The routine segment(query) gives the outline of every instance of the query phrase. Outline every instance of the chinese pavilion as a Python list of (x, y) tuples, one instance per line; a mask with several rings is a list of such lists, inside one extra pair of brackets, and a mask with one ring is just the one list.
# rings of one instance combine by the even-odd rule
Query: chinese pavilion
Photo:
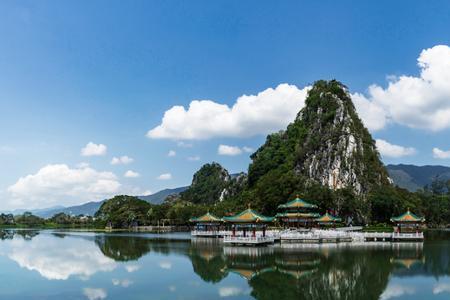
[(262, 236), (265, 237), (265, 233), (267, 226), (267, 224), (273, 222), (274, 217), (267, 217), (260, 214), (253, 210), (249, 207), (248, 209), (234, 216), (223, 217), (223, 221), (226, 223), (231, 224), (232, 230), (232, 237), (236, 236), (236, 231), (242, 231), (243, 237), (247, 237), (247, 232), (252, 230), (252, 237), (256, 237), (256, 230), (262, 230)]
[(217, 217), (212, 214), (211, 215), (209, 212), (204, 215), (200, 217), (196, 218), (192, 218), (189, 220), (191, 223), (195, 223), (195, 227), (191, 234), (195, 236), (215, 236), (219, 234), (220, 226), (222, 222), (222, 219)]
[(319, 226), (335, 226), (336, 224), (341, 222), (341, 218), (334, 216), (326, 212), (325, 214), (320, 217), (315, 219), (315, 220)]
[(277, 214), (276, 217), (278, 219), (284, 224), (288, 227), (298, 227), (302, 226), (307, 227), (312, 227), (314, 223), (316, 218), (320, 217), (320, 215), (313, 211), (318, 208), (317, 205), (309, 203), (297, 196), (295, 199), (284, 204), (279, 205), (277, 209), (284, 210), (283, 212)]
[(425, 222), (425, 218), (421, 217), (419, 217), (416, 215), (410, 212), (408, 208), (407, 212), (397, 217), (395, 217), (391, 218), (391, 222), (392, 222), (397, 225), (397, 230), (395, 230), (399, 233), (407, 233), (416, 232), (416, 233), (420, 231), (421, 224)]

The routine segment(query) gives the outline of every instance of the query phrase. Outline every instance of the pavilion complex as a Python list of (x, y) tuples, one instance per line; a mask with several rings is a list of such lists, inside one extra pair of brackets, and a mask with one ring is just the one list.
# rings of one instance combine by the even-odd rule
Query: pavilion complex
[(242, 212), (233, 216), (223, 217), (223, 223), (231, 225), (232, 232), (231, 236), (224, 236), (224, 243), (241, 244), (257, 244), (272, 243), (274, 239), (266, 236), (266, 230), (268, 224), (274, 221), (274, 217), (267, 217), (260, 214), (250, 208)]
[(295, 199), (284, 204), (279, 205), (277, 208), (284, 211), (279, 213), (275, 217), (283, 223), (285, 227), (313, 227), (316, 219), (321, 216), (315, 211), (318, 209), (317, 205), (309, 203), (302, 199), (298, 195)]
[(204, 215), (200, 217), (196, 218), (191, 218), (190, 221), (191, 223), (195, 223), (195, 229), (190, 233), (194, 236), (219, 236), (220, 228), (220, 227), (222, 223), (222, 219), (217, 217), (212, 214), (211, 215), (209, 212)]

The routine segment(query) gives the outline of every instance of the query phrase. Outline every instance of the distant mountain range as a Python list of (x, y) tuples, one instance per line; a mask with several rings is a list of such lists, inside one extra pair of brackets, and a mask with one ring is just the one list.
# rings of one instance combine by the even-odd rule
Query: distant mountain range
[[(49, 218), (58, 213), (65, 213), (71, 215), (80, 215), (80, 214), (93, 216), (100, 207), (105, 200), (100, 201), (93, 201), (79, 205), (69, 207), (57, 206), (49, 208), (40, 209), (32, 210), (26, 210), (22, 209), (9, 212), (15, 215), (22, 214), (27, 211), (31, 212), (35, 215), (45, 218)], [(167, 196), (180, 193), (188, 188), (187, 186), (170, 189), (165, 189), (158, 192), (154, 194), (145, 196), (137, 196), (141, 199), (153, 204), (161, 204), (165, 200)]]
[(387, 165), (386, 167), (388, 171), (390, 177), (394, 182), (398, 186), (409, 190), (410, 191), (417, 191), (418, 189), (422, 189), (425, 185), (430, 184), (435, 180), (450, 180), (450, 167), (436, 165), (434, 166), (428, 165), (424, 166), (420, 166), (401, 164), (396, 165)]
[[(435, 180), (450, 180), (450, 167), (436, 165), (434, 166), (429, 165), (423, 166), (419, 166), (403, 164), (393, 165), (391, 164), (386, 166), (389, 176), (394, 182), (394, 184), (413, 192), (423, 188), (425, 185), (430, 184)], [(105, 200), (101, 201), (93, 201), (79, 205), (68, 207), (58, 206), (41, 209), (31, 210), (32, 213), (38, 216), (46, 218), (50, 217), (58, 213), (64, 213), (72, 215), (79, 215), (81, 214), (93, 216)], [(145, 196), (139, 196), (139, 198), (153, 204), (161, 204), (170, 195), (178, 194), (188, 189), (188, 185), (181, 187), (162, 190), (154, 194)], [(9, 212), (15, 215), (22, 214), (28, 210), (21, 209)], [(233, 178), (237, 176), (236, 174), (229, 175)]]

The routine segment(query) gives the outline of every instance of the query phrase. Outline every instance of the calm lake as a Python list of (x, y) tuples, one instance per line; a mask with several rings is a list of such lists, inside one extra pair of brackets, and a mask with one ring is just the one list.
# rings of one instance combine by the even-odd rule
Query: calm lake
[(317, 245), (279, 244), (267, 247), (225, 247), (213, 239), (193, 240), (186, 234), (157, 235), (145, 234), (115, 234), (21, 230), (19, 231), (0, 231), (0, 299), (87, 299), (91, 300), (110, 299), (364, 299), (450, 299), (450, 232), (429, 232), (425, 243), (368, 243), (360, 245), (330, 244)]

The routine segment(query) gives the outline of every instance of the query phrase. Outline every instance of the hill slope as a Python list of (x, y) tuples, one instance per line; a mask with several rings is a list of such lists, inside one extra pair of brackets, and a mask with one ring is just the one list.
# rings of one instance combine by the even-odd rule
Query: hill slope
[(389, 173), (390, 178), (394, 181), (394, 184), (402, 188), (408, 189), (410, 191), (416, 191), (422, 188), (426, 185), (430, 184), (435, 180), (439, 180), (443, 181), (450, 180), (450, 167), (436, 165), (434, 166), (429, 165), (421, 166), (410, 165), (402, 164), (397, 165), (387, 165), (387, 169)]

